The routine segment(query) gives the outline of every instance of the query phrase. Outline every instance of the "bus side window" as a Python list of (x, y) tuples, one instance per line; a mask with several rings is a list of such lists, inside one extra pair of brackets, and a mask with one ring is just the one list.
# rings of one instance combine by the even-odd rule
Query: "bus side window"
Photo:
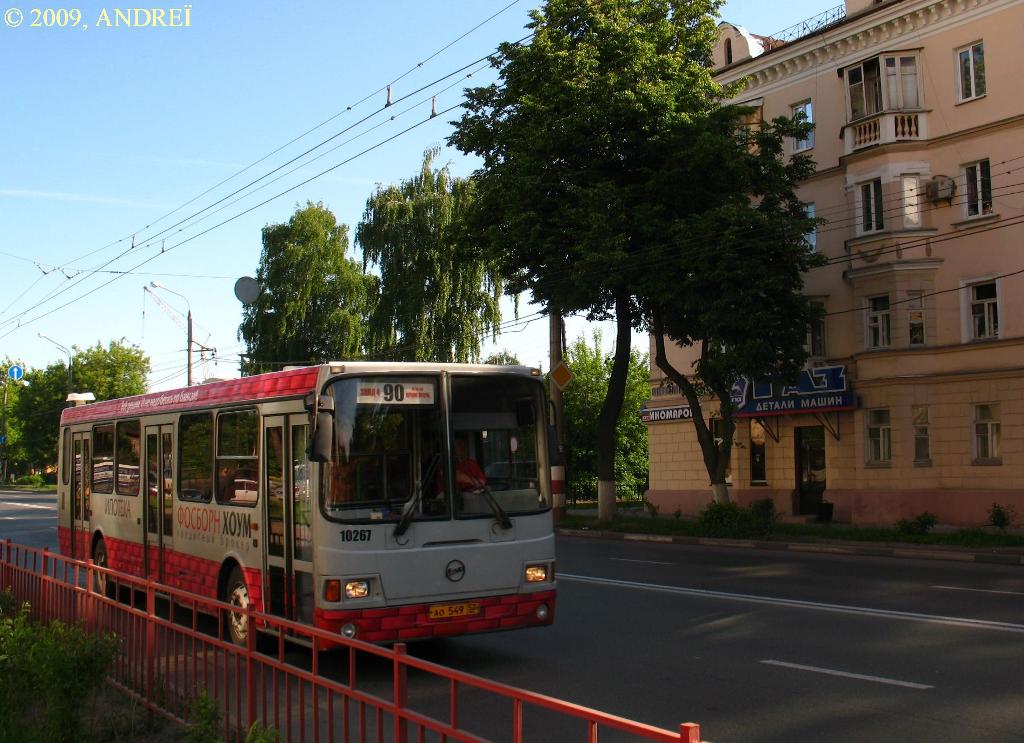
[(213, 418), (211, 413), (182, 414), (179, 421), (179, 498), (183, 500), (206, 502), (211, 500), (213, 489)]
[(226, 504), (252, 506), (256, 504), (258, 492), (258, 476), (257, 457), (259, 418), (255, 409), (220, 413), (217, 420), (217, 502)]

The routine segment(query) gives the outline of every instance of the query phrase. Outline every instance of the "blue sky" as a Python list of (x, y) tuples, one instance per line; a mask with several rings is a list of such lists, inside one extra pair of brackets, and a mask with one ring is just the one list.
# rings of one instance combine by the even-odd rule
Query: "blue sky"
[[(485, 67), (467, 81), (462, 73), (404, 100), (308, 156), (338, 147), (308, 166), (299, 161), (258, 184), (300, 168), (236, 204), (234, 196), (166, 234), (159, 233), (384, 106), (385, 93), (373, 93), (408, 72), (392, 86), (396, 100), (486, 55), (501, 41), (520, 39), (533, 0), (393, 0), (374, 3), (322, 0), (287, 3), (193, 0), (189, 28), (97, 28), (100, 10), (133, 7), (85, 0), (77, 4), (84, 12), (77, 28), (30, 28), (32, 6), (24, 0), (6, 0), (25, 14), (17, 29), (0, 22), (0, 68), (5, 71), (0, 98), (0, 276), (0, 353), (40, 368), (65, 356), (40, 333), (69, 348), (123, 338), (144, 348), (152, 358), (154, 390), (184, 385), (185, 333), (142, 289), (154, 280), (187, 297), (196, 323), (196, 338), (218, 353), (196, 376), (235, 376), (241, 345), (236, 336), (242, 308), (231, 291), (236, 277), (255, 274), (261, 249), (260, 230), (265, 224), (286, 221), (300, 202), (323, 201), (350, 229), (350, 238), (376, 183), (393, 183), (416, 172), (424, 150), (444, 142), (456, 112), (428, 121), (432, 93), (440, 110), (458, 103), (465, 85), (488, 83), (493, 77)], [(721, 16), (756, 33), (772, 33), (825, 10), (834, 2), (731, 0)], [(537, 318), (486, 344), (485, 351), (508, 348), (528, 364), (542, 364), (547, 342), (547, 320)], [(352, 161), (204, 235), (183, 241), (350, 157)], [(177, 211), (172, 211), (313, 127), (335, 116), (329, 123)], [(442, 155), (458, 175), (468, 175), (477, 162), (447, 148)], [(569, 319), (569, 339), (591, 330), (583, 320)], [(358, 153), (416, 124), (421, 125), (364, 155)], [(166, 303), (184, 313), (185, 300), (162, 291)], [(519, 312), (527, 321), (536, 310), (524, 297)], [(634, 342), (646, 350), (646, 340), (638, 335)], [(154, 2), (143, 7), (180, 7)]]

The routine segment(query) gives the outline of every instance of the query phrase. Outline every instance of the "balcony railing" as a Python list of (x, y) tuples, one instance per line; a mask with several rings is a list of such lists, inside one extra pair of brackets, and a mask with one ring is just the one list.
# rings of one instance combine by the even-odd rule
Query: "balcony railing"
[(927, 118), (926, 113), (921, 111), (889, 111), (859, 120), (846, 126), (844, 130), (845, 150), (846, 154), (871, 146), (904, 141), (913, 141), (925, 139)]

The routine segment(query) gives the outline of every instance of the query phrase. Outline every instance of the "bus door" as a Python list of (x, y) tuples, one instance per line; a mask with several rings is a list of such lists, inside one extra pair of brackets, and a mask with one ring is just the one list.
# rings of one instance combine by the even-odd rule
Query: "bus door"
[(146, 504), (144, 511), (144, 547), (145, 576), (160, 583), (167, 583), (165, 572), (166, 552), (173, 548), (173, 428), (170, 424), (146, 427), (146, 451), (145, 482)]
[(312, 524), (315, 510), (307, 456), (308, 418), (304, 415), (266, 417), (264, 431), (264, 497), (267, 531), (264, 537), (267, 553), (267, 572), (265, 578), (265, 607), (268, 612), (289, 619), (312, 623), (314, 602)]
[(91, 493), (91, 477), (90, 432), (77, 432), (72, 434), (72, 468), (70, 484), (71, 506), (68, 510), (70, 522), (70, 553), (73, 558), (83, 560), (91, 558), (91, 554), (88, 555), (91, 511), (90, 497)]

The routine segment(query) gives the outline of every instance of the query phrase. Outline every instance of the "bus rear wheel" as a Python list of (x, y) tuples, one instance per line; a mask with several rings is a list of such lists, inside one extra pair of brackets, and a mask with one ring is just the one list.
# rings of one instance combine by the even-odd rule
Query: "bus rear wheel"
[(236, 565), (232, 569), (225, 584), (222, 600), (240, 611), (227, 611), (226, 622), (228, 638), (235, 644), (246, 647), (249, 629), (248, 617), (245, 611), (250, 603), (250, 596), (248, 587), (241, 569)]

